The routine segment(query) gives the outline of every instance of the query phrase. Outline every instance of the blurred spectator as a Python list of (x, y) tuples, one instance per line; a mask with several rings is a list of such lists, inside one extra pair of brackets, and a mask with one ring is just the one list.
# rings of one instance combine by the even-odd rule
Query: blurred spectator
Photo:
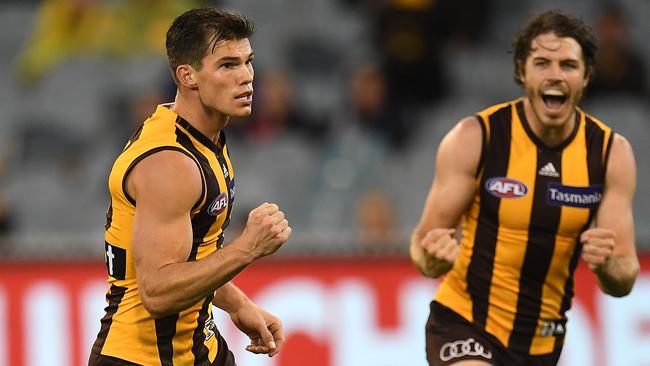
[(97, 54), (116, 56), (125, 56), (146, 53), (164, 53), (164, 32), (176, 15), (187, 9), (200, 5), (204, 1), (196, 0), (48, 0), (41, 3), (36, 19), (32, 35), (20, 60), (19, 74), (25, 82), (35, 82), (49, 70), (70, 57)]
[(442, 47), (442, 35), (438, 32), (439, 20), (435, 1), (380, 1), (375, 5), (373, 31), (374, 43), (378, 50), (393, 98), (400, 101), (418, 104), (430, 102), (444, 94), (448, 87), (445, 72), (443, 68)]
[(319, 208), (311, 210), (311, 224), (315, 227), (328, 227), (334, 230), (349, 228), (354, 219), (354, 212), (357, 199), (364, 191), (376, 188), (381, 179), (382, 168), (391, 150), (391, 144), (395, 141), (404, 142), (400, 136), (407, 132), (401, 127), (402, 120), (387, 98), (386, 86), (382, 75), (377, 67), (372, 65), (363, 65), (355, 68), (346, 86), (344, 104), (334, 112), (333, 125), (327, 139), (320, 164), (320, 174), (314, 175), (314, 202), (309, 206)]
[(232, 127), (243, 133), (245, 138), (255, 142), (267, 142), (285, 134), (296, 134), (314, 141), (322, 140), (327, 128), (326, 119), (322, 117), (318, 118), (311, 115), (309, 111), (298, 107), (294, 104), (295, 100), (291, 83), (283, 73), (276, 71), (261, 73), (255, 84), (255, 107), (251, 116), (244, 121), (235, 121)]
[(372, 18), (372, 30), (374, 43), (382, 62), (382, 68), (387, 78), (392, 100), (411, 106), (417, 106), (432, 102), (446, 94), (449, 82), (444, 65), (444, 48), (449, 41), (465, 46), (475, 44), (482, 34), (486, 22), (489, 17), (487, 13), (490, 6), (489, 0), (384, 0), (366, 2)]
[(160, 80), (153, 82), (150, 86), (135, 92), (131, 90), (123, 89), (111, 90), (111, 94), (107, 96), (106, 108), (106, 112), (102, 114), (103, 121), (101, 133), (105, 141), (110, 141), (111, 149), (116, 153), (122, 150), (126, 141), (138, 130), (145, 120), (149, 118), (155, 110), (158, 104), (173, 102), (176, 94), (177, 87), (169, 73), (168, 68), (165, 68), (165, 73), (161, 75)]
[(359, 198), (357, 202), (356, 210), (357, 240), (362, 249), (366, 252), (383, 254), (393, 252), (399, 249), (397, 227), (399, 226), (396, 221), (395, 208), (385, 195), (378, 191), (374, 190), (370, 190), (363, 193)]
[(623, 9), (617, 5), (609, 5), (602, 10), (598, 17), (596, 29), (599, 46), (599, 57), (596, 64), (595, 74), (588, 88), (587, 97), (602, 95), (630, 95), (642, 96), (648, 91), (647, 84), (647, 71), (643, 60), (639, 53), (630, 43), (628, 37), (628, 23)]
[(354, 70), (350, 83), (350, 98), (351, 108), (350, 113), (354, 122), (366, 133), (374, 134), (387, 143), (390, 147), (399, 149), (406, 145), (409, 135), (411, 126), (406, 123), (406, 119), (401, 107), (389, 98), (386, 81), (379, 68), (373, 65), (362, 65)]

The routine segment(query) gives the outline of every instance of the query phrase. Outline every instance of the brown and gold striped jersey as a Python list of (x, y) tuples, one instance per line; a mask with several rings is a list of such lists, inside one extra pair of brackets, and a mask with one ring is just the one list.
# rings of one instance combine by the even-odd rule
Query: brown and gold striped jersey
[(472, 204), (462, 217), (462, 232), (459, 255), (453, 267), (441, 284), (434, 299), (494, 336), (506, 346), (514, 350), (534, 355), (550, 353), (563, 342), (566, 325), (565, 312), (569, 309), (573, 293), (573, 276), (581, 249), (579, 234), (590, 226), (602, 196), (606, 165), (613, 132), (602, 123), (577, 108), (575, 128), (567, 139), (560, 146), (548, 147), (532, 132), (524, 114), (522, 98), (511, 102), (493, 106), (477, 114), (483, 133), (483, 146)]
[(133, 167), (144, 158), (163, 150), (172, 150), (187, 155), (195, 161), (202, 177), (202, 194), (191, 211), (192, 245), (186, 261), (199, 260), (218, 250), (224, 241), (223, 231), (229, 223), (235, 193), (234, 174), (223, 131), (217, 145), (165, 105), (160, 105), (155, 112), (132, 137), (116, 160), (109, 176), (109, 186), (111, 202), (107, 215), (105, 239), (105, 253), (109, 288), (106, 296), (107, 304), (99, 333), (93, 347), (94, 352), (143, 365), (207, 365), (214, 360), (217, 353), (216, 330), (212, 317), (211, 296), (178, 313), (155, 320), (145, 308), (139, 294), (132, 252), (132, 233), (136, 202), (125, 190), (125, 179)]

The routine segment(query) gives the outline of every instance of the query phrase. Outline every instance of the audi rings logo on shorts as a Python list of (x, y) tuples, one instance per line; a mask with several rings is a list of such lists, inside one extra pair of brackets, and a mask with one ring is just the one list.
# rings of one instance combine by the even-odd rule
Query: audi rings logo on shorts
[(445, 343), (440, 350), (440, 359), (443, 361), (448, 361), (452, 359), (467, 356), (480, 356), (487, 359), (491, 359), (492, 355), (490, 351), (485, 352), (485, 349), (483, 345), (477, 342), (472, 338), (467, 338), (469, 339)]

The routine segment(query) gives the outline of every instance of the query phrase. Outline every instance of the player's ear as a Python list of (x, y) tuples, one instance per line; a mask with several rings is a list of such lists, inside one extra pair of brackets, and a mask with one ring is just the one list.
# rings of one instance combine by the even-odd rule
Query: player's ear
[(195, 71), (191, 66), (186, 64), (182, 64), (177, 67), (176, 71), (176, 75), (180, 85), (184, 86), (190, 89), (197, 89), (197, 84), (196, 80)]
[(520, 84), (521, 82), (522, 86), (525, 82), (525, 66), (523, 62), (517, 61), (515, 66), (516, 70), (516, 78)]
[(583, 82), (583, 88), (586, 88), (589, 83), (589, 82), (591, 79), (592, 74), (591, 73), (588, 69), (585, 73), (585, 76)]

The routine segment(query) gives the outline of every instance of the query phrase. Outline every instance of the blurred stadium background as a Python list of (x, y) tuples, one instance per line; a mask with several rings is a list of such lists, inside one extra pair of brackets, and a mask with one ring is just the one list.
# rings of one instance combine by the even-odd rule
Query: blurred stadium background
[[(253, 266), (238, 280), (254, 299), (282, 315), (290, 337), (286, 351), (274, 361), (237, 354), (241, 364), (315, 365), (425, 365), (423, 327), (435, 283), (418, 277), (406, 259), (408, 236), (417, 221), (433, 175), (435, 147), (446, 131), (462, 117), (522, 94), (512, 80), (511, 38), (532, 13), (557, 7), (579, 15), (592, 25), (602, 48), (597, 74), (582, 107), (627, 137), (635, 148), (638, 168), (638, 190), (635, 203), (637, 243), (647, 272), (650, 244), (650, 167), (645, 161), (650, 152), (650, 47), (646, 46), (650, 30), (650, 1), (642, 0), (517, 1), (513, 0), (227, 0), (209, 2), (194, 0), (1, 0), (0, 13), (0, 365), (82, 365), (96, 333), (103, 304), (103, 223), (108, 200), (106, 180), (113, 160), (132, 131), (162, 102), (172, 101), (175, 91), (164, 56), (164, 34), (172, 19), (188, 7), (216, 5), (251, 17), (259, 29), (251, 41), (256, 54), (254, 113), (250, 119), (233, 121), (226, 131), (237, 174), (237, 196), (230, 236), (240, 231), (249, 210), (264, 201), (277, 201), (293, 225), (294, 235), (275, 257)], [(631, 297), (616, 301), (598, 294), (590, 274), (581, 268), (563, 365), (650, 365), (650, 272), (643, 273)], [(241, 341), (222, 318), (220, 322), (235, 346)]]

